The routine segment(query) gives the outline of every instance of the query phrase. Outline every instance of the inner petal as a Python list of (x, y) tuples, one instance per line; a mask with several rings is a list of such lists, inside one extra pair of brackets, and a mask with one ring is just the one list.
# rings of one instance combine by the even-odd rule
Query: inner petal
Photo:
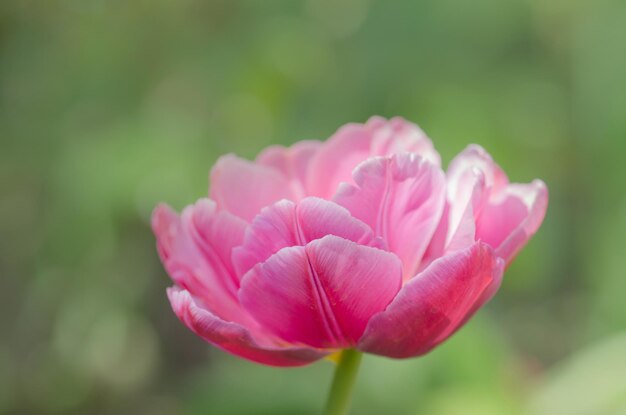
[(235, 248), (233, 252), (233, 262), (238, 275), (242, 276), (255, 265), (263, 262), (282, 248), (293, 246), (302, 246), (314, 240), (319, 239), (327, 235), (335, 235), (363, 245), (368, 245), (382, 247), (382, 241), (376, 238), (371, 229), (364, 223), (353, 217), (348, 210), (332, 202), (317, 198), (310, 197), (303, 200), (297, 204), (288, 200), (282, 200), (262, 210), (261, 214), (257, 216), (246, 231), (242, 246)]
[(368, 224), (388, 245), (390, 250), (398, 255), (403, 262), (405, 280), (414, 276), (442, 215), (445, 199), (445, 178), (440, 168), (412, 153), (404, 153), (388, 157), (376, 157), (368, 160), (357, 167), (353, 174), (355, 184), (342, 183), (334, 199), (339, 204), (345, 207), (357, 218)]
[(273, 168), (257, 164), (232, 155), (228, 155), (220, 158), (211, 171), (211, 181), (210, 196), (217, 204), (221, 210), (226, 210), (239, 217), (249, 222), (260, 212), (262, 208), (282, 199), (296, 199), (288, 180), (281, 172)]

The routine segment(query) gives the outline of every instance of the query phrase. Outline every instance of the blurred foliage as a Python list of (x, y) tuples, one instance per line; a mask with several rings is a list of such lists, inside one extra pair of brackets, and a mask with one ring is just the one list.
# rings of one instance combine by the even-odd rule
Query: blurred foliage
[[(219, 155), (231, 151), (250, 158), (267, 144), (326, 137), (345, 122), (366, 120), (370, 115), (401, 115), (422, 125), (447, 161), (471, 141), (485, 146), (517, 182), (542, 177), (550, 187), (551, 203), (544, 227), (510, 268), (498, 297), (454, 338), (422, 360), (395, 361), (367, 356), (356, 391), (355, 414), (523, 414), (615, 415), (624, 413), (626, 343), (615, 333), (626, 330), (626, 255), (626, 171), (623, 159), (626, 152), (626, 2), (619, 0), (578, 1), (554, 0), (459, 0), (376, 2), (372, 0), (244, 1), (4, 0), (0, 8), (0, 414), (315, 414), (321, 409), (333, 366), (328, 361), (298, 369), (273, 369), (241, 361), (208, 347), (176, 322), (163, 291), (170, 284), (157, 259), (147, 220), (156, 201), (166, 201), (179, 208), (206, 194), (208, 169)], [(578, 350), (602, 343), (586, 353)]]
[(550, 376), (537, 387), (537, 392), (530, 403), (529, 415), (545, 415), (557, 413), (565, 413), (574, 415), (596, 414), (601, 415), (626, 415), (626, 360), (623, 355), (626, 348), (626, 331), (604, 341), (592, 348), (576, 354), (558, 367)]

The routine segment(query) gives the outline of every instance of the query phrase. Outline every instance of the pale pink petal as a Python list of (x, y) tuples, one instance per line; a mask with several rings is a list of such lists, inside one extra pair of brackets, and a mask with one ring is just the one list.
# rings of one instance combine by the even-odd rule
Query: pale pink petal
[(482, 211), (477, 223), (476, 237), (491, 245), (499, 256), (505, 259), (508, 264), (536, 231), (537, 231), (545, 216), (548, 200), (548, 193), (546, 185), (539, 179), (530, 184), (511, 184), (499, 194), (492, 198)]
[[(472, 244), (475, 240), (476, 227), (475, 223), (482, 210), (486, 188), (484, 173), (477, 169), (471, 169), (462, 174), (456, 188), (451, 189), (447, 199), (450, 206), (448, 219), (449, 221), (448, 227), (449, 231), (446, 237), (446, 250), (449, 251), (465, 248)], [(454, 194), (450, 193), (454, 190)]]
[(476, 220), (481, 211), (485, 199), (484, 195), (486, 190), (484, 174), (480, 169), (468, 169), (458, 178), (459, 182), (452, 186), (448, 186), (446, 203), (441, 220), (425, 254), (420, 269), (424, 269), (433, 260), (444, 255), (449, 252), (465, 248), (474, 243), (476, 239)]
[(232, 155), (228, 155), (220, 158), (211, 171), (211, 181), (210, 196), (217, 204), (220, 210), (226, 210), (249, 222), (259, 213), (262, 208), (282, 199), (295, 199), (290, 186), (289, 180), (279, 171), (273, 168), (256, 164), (250, 161), (242, 159)]
[(266, 148), (256, 159), (256, 163), (265, 166), (273, 168), (279, 171), (289, 180), (291, 189), (297, 200), (303, 198), (309, 194), (307, 187), (309, 171), (309, 165), (312, 158), (317, 152), (322, 145), (321, 141), (306, 140), (298, 142), (290, 147), (276, 145)]
[(493, 193), (497, 193), (503, 190), (507, 186), (509, 182), (507, 177), (503, 170), (497, 165), (489, 154), (480, 146), (475, 144), (471, 144), (452, 160), (448, 168), (447, 175), (448, 181), (452, 194), (456, 194), (458, 190), (456, 187), (462, 184), (461, 177), (469, 170), (476, 169), (482, 171), (484, 175), (485, 187)]
[(358, 345), (362, 351), (398, 358), (412, 357), (426, 353), (445, 340), (466, 322), (495, 292), (500, 284), (504, 265), (503, 260), (495, 255), (491, 247), (481, 242), (478, 242), (468, 248), (450, 254), (433, 262), (426, 270), (412, 279), (403, 287), (390, 305), (382, 312), (372, 317)]
[[(474, 202), (474, 208), (472, 212), (476, 221), (475, 230), (475, 237), (491, 245), (499, 256), (505, 259), (508, 264), (538, 229), (545, 215), (548, 198), (547, 188), (543, 182), (537, 180), (530, 184), (510, 184), (505, 174), (486, 151), (477, 145), (471, 145), (453, 160), (448, 170), (448, 179), (449, 201), (452, 207), (457, 206), (463, 206), (465, 198), (459, 196), (468, 186), (464, 179), (472, 171), (480, 171), (484, 176), (484, 185), (482, 191), (472, 196), (473, 200), (482, 199), (479, 203)], [(448, 241), (452, 235), (448, 232)], [(466, 218), (469, 212), (463, 214)]]
[(374, 236), (373, 232), (366, 224), (351, 216), (350, 212), (344, 208), (332, 202), (317, 198), (311, 197), (303, 200), (297, 204), (287, 200), (282, 200), (271, 206), (263, 209), (246, 231), (243, 245), (233, 250), (233, 262), (240, 277), (257, 264), (263, 262), (281, 249), (290, 246), (303, 246), (312, 241), (328, 235), (335, 235), (363, 245), (368, 245), (378, 247), (384, 247), (384, 242)]
[(419, 127), (398, 117), (388, 121), (380, 117), (373, 117), (365, 124), (348, 124), (339, 129), (330, 139), (325, 142), (311, 161), (307, 188), (312, 195), (330, 199), (335, 192), (340, 182), (352, 182), (352, 171), (359, 164), (372, 156), (386, 156), (403, 152), (410, 152), (415, 153), (431, 161), (435, 164), (439, 165), (439, 155), (434, 149), (430, 140)]
[(259, 363), (275, 366), (302, 366), (313, 362), (325, 356), (328, 353), (311, 348), (286, 345), (280, 345), (265, 335), (256, 333), (239, 324), (226, 321), (204, 308), (196, 302), (188, 291), (172, 287), (167, 292), (171, 305), (176, 315), (189, 329), (209, 343), (237, 356)]
[(340, 186), (334, 201), (347, 208), (354, 216), (367, 224), (374, 230), (375, 234), (386, 241), (390, 250), (398, 255), (403, 263), (403, 273), (406, 279), (412, 277), (416, 271), (440, 220), (445, 202), (445, 179), (441, 169), (414, 154), (404, 153), (385, 158), (379, 157), (373, 158), (361, 164), (354, 172), (355, 185), (344, 183)]
[(370, 156), (371, 142), (371, 133), (365, 125), (359, 124), (347, 124), (339, 129), (333, 136), (326, 141), (311, 161), (309, 178), (307, 187), (313, 196), (317, 196), (329, 199), (333, 194), (341, 181), (350, 180), (352, 169)]
[(360, 337), (370, 317), (385, 308), (396, 294), (401, 285), (401, 263), (395, 255), (378, 249), (359, 245), (353, 242), (334, 236), (327, 236), (309, 243), (306, 247), (297, 246), (283, 249), (263, 263), (258, 265), (244, 276), (239, 294), (241, 304), (266, 328), (289, 343), (303, 343), (313, 347), (332, 348), (352, 347)]
[(435, 149), (431, 141), (423, 131), (415, 124), (408, 121), (401, 117), (394, 117), (388, 121), (381, 117), (371, 117), (366, 124), (372, 131), (372, 142), (370, 156), (386, 156), (404, 152), (415, 153), (435, 165), (439, 166), (441, 161), (438, 153)]
[(152, 227), (157, 239), (157, 248), (164, 266), (173, 281), (180, 286), (188, 290), (208, 305), (223, 318), (236, 321), (247, 321), (238, 304), (237, 295), (239, 284), (230, 259), (232, 247), (242, 244), (245, 227), (245, 222), (227, 212), (217, 212), (215, 203), (207, 199), (202, 199), (194, 205), (186, 207), (180, 217), (166, 205), (159, 205), (155, 210), (152, 217)]

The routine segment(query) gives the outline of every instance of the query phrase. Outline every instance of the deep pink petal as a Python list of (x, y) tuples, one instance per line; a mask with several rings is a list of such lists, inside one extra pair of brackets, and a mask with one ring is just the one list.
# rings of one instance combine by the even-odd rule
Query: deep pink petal
[(439, 165), (439, 155), (434, 149), (430, 140), (419, 127), (398, 117), (388, 121), (380, 117), (373, 117), (365, 124), (348, 124), (340, 128), (330, 139), (325, 142), (311, 161), (309, 169), (308, 189), (311, 195), (330, 199), (335, 192), (340, 182), (352, 182), (352, 172), (357, 165), (369, 158), (375, 156), (386, 156), (397, 153), (406, 152), (413, 152), (431, 161), (435, 164)]
[(188, 291), (172, 287), (167, 292), (172, 308), (180, 320), (193, 332), (208, 342), (234, 355), (259, 363), (275, 366), (302, 366), (313, 362), (323, 357), (327, 353), (311, 348), (277, 344), (268, 337), (254, 332), (239, 324), (226, 321), (201, 306), (196, 302)]
[(245, 227), (245, 222), (227, 212), (217, 212), (215, 203), (207, 199), (201, 199), (194, 205), (186, 207), (180, 217), (166, 205), (159, 205), (155, 210), (152, 217), (152, 227), (157, 239), (157, 248), (164, 266), (173, 281), (190, 292), (211, 307), (214, 312), (227, 319), (235, 321), (246, 320), (238, 304), (237, 295), (239, 284), (230, 259), (232, 247), (242, 244)]
[(341, 185), (334, 199), (337, 203), (347, 208), (354, 216), (369, 225), (377, 235), (386, 241), (390, 250), (398, 255), (403, 263), (403, 273), (406, 279), (412, 277), (417, 270), (424, 253), (435, 231), (441, 217), (445, 200), (445, 179), (441, 170), (436, 166), (414, 154), (404, 153), (385, 158), (379, 157), (373, 158), (361, 164), (354, 172), (354, 181), (356, 185), (345, 183)]
[(250, 161), (242, 159), (232, 155), (228, 155), (220, 158), (211, 171), (211, 181), (210, 196), (217, 204), (220, 210), (226, 210), (249, 222), (260, 212), (262, 208), (282, 199), (295, 199), (288, 179), (279, 171), (273, 168), (256, 164)]
[(541, 224), (545, 216), (548, 200), (548, 193), (546, 185), (539, 179), (530, 184), (511, 184), (484, 207), (478, 220), (477, 225), (476, 237), (482, 240), (495, 248), (497, 255), (505, 259), (508, 264), (535, 233)]
[(256, 159), (256, 163), (265, 166), (273, 168), (281, 172), (288, 180), (290, 184), (291, 190), (297, 200), (304, 198), (310, 192), (306, 189), (309, 173), (309, 165), (312, 158), (317, 152), (322, 145), (320, 141), (307, 140), (298, 142), (290, 147), (285, 147), (277, 145), (271, 146), (265, 149)]
[(466, 322), (495, 292), (500, 284), (504, 265), (504, 261), (496, 256), (491, 247), (481, 242), (478, 242), (468, 248), (450, 254), (433, 262), (427, 269), (406, 284), (386, 310), (372, 317), (357, 347), (363, 351), (398, 358), (412, 357), (426, 353), (445, 340)]
[(297, 204), (287, 200), (280, 201), (273, 205), (262, 210), (261, 214), (256, 217), (246, 232), (243, 245), (233, 250), (233, 261), (239, 275), (243, 275), (257, 264), (263, 262), (281, 249), (290, 246), (303, 246), (312, 241), (328, 235), (335, 235), (363, 245), (368, 245), (380, 247), (383, 243), (375, 237), (372, 230), (366, 224), (351, 216), (350, 212), (344, 208), (332, 202), (317, 198), (311, 197), (303, 200)]
[(328, 236), (310, 243), (306, 247), (298, 246), (283, 249), (263, 263), (258, 265), (244, 276), (239, 294), (241, 304), (266, 328), (290, 343), (303, 343), (313, 347), (332, 348), (352, 347), (360, 337), (370, 317), (385, 308), (397, 293), (401, 284), (401, 263), (395, 255), (378, 249), (359, 245), (353, 242), (334, 236)]

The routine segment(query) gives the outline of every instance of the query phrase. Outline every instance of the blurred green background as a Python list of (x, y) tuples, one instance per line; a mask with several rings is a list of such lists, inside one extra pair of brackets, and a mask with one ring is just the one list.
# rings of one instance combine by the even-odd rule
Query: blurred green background
[(219, 155), (230, 151), (251, 158), (270, 142), (288, 144), (304, 138), (326, 138), (345, 122), (366, 120), (370, 115), (403, 116), (420, 124), (433, 139), (446, 163), (470, 141), (483, 144), (516, 182), (542, 177), (552, 192), (548, 214), (540, 232), (510, 267), (499, 295), (461, 332), (425, 358), (399, 361), (366, 356), (356, 391), (355, 414), (431, 414), (626, 415), (626, 299), (626, 2), (622, 0), (575, 1), (567, 0), (292, 1), (104, 0), (3, 0), (0, 11), (0, 414), (316, 414), (322, 406), (334, 367), (325, 361), (300, 369), (273, 369), (236, 359), (203, 343), (175, 320), (163, 291), (170, 283), (158, 261), (149, 224), (150, 209), (160, 200), (179, 208), (206, 194), (208, 170)]

